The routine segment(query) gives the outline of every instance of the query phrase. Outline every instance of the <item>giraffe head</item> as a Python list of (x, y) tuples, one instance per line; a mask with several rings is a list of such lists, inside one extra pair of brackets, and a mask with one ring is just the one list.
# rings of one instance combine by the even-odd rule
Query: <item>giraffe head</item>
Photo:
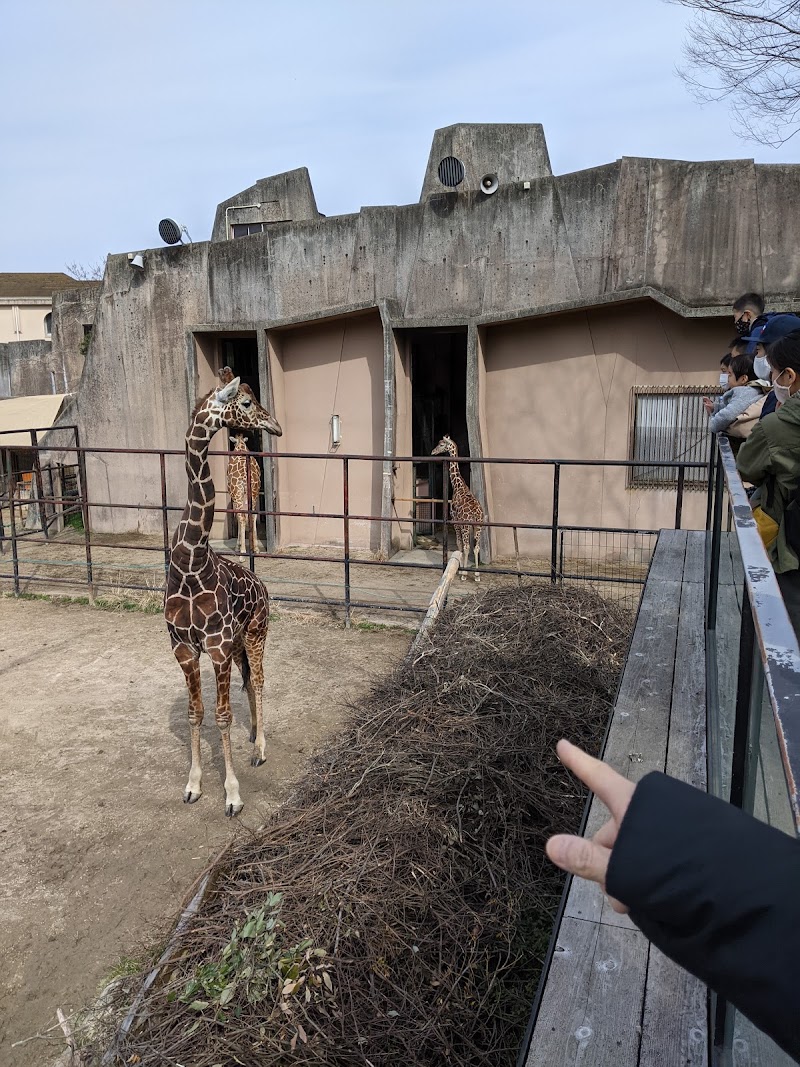
[(432, 450), (432, 455), (448, 454), (452, 456), (457, 455), (457, 447), (455, 443), (449, 435), (445, 435), (440, 441), (438, 445)]
[(247, 437), (243, 434), (232, 434), (230, 437), (230, 446), (232, 451), (247, 451)]
[(233, 377), (229, 368), (224, 368), (220, 373), (221, 387), (211, 391), (198, 406), (197, 413), (205, 424), (215, 431), (226, 425), (229, 429), (253, 431), (263, 430), (275, 436), (282, 436), (282, 430), (276, 419), (258, 402), (249, 386), (241, 382), (239, 377)]

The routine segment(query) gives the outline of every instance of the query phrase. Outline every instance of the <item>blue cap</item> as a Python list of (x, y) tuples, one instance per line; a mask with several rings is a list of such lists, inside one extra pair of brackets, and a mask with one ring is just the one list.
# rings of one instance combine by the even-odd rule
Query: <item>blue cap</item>
[(757, 339), (758, 343), (767, 346), (795, 331), (800, 330), (800, 317), (793, 314), (779, 314), (770, 318)]

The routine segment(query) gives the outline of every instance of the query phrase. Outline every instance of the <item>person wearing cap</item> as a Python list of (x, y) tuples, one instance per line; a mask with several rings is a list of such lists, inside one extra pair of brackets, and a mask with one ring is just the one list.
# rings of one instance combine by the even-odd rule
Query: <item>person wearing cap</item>
[[(767, 358), (767, 348), (776, 341), (800, 328), (800, 317), (793, 314), (776, 314), (771, 316), (758, 332), (755, 347), (754, 368), (759, 378), (770, 381), (770, 368)], [(777, 398), (773, 389), (766, 397), (761, 410), (761, 419), (775, 411), (777, 404)]]
[[(773, 389), (777, 399), (777, 408), (774, 413), (758, 421), (737, 454), (736, 463), (742, 479), (758, 487), (751, 501), (756, 522), (775, 571), (787, 611), (800, 642), (800, 534), (795, 530), (800, 513), (795, 499), (800, 480), (800, 328), (783, 336), (765, 346), (772, 374)], [(796, 316), (782, 316), (792, 320)]]

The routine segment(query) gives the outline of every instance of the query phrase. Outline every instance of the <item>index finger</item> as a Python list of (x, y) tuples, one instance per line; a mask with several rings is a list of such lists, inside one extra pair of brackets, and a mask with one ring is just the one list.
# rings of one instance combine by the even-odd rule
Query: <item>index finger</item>
[(590, 790), (596, 794), (616, 819), (621, 820), (636, 786), (603, 762), (591, 756), (580, 748), (563, 739), (557, 743), (556, 750), (560, 761), (588, 786)]

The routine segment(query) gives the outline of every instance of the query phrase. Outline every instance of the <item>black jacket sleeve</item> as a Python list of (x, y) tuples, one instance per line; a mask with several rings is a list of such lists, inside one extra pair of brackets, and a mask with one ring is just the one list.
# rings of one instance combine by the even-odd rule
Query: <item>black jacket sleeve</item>
[(800, 920), (800, 842), (722, 801), (655, 771), (638, 783), (612, 851), (606, 882), (608, 893), (629, 907), (631, 918), (647, 937), (665, 954), (727, 999), (794, 1058), (800, 1062)]

